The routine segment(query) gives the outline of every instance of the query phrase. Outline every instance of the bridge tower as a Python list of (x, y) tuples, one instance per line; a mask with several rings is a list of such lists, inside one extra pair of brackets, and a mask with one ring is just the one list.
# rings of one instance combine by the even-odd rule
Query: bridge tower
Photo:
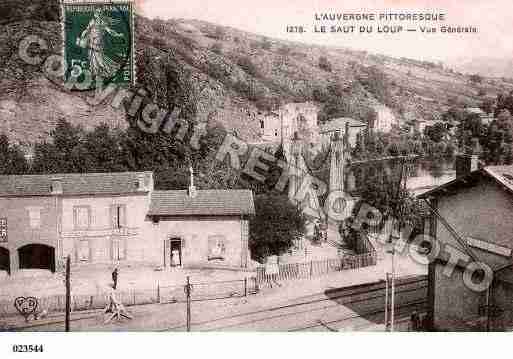
[(302, 162), (302, 153), (303, 141), (296, 131), (290, 143), (290, 155), (289, 159), (291, 175), (289, 178), (289, 191), (288, 196), (290, 200), (294, 201), (295, 196), (299, 192), (302, 180), (302, 175), (301, 173), (303, 169)]
[(329, 190), (330, 192), (337, 191), (344, 191), (344, 177), (345, 155), (345, 143), (344, 138), (341, 138), (337, 131), (331, 139), (331, 154), (330, 169)]

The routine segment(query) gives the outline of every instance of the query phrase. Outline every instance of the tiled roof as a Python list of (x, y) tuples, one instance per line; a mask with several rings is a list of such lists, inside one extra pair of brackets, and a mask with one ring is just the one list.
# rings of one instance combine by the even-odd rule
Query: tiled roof
[(345, 118), (335, 118), (330, 120), (319, 126), (320, 128), (319, 132), (322, 133), (331, 132), (339, 130), (345, 130), (346, 123), (349, 123), (350, 128), (351, 127), (363, 127), (367, 126), (366, 124), (358, 120), (356, 120), (351, 118), (347, 118), (343, 117)]
[(47, 196), (51, 195), (52, 189), (52, 179), (60, 179), (62, 186), (62, 195), (83, 195), (106, 194), (120, 194), (142, 192), (138, 190), (138, 179), (140, 175), (144, 175), (146, 187), (152, 186), (152, 172), (120, 172), (118, 173), (86, 173), (64, 174), (32, 175), (20, 175), (0, 176), (0, 197), (15, 196)]
[(508, 189), (513, 192), (513, 166), (509, 165), (510, 166), (488, 166), (483, 169), (496, 180)]
[(173, 190), (169, 191), (154, 191), (152, 194), (150, 207), (148, 216), (206, 216), (215, 215), (219, 216), (240, 215), (252, 215), (255, 213), (252, 190), (197, 190), (195, 198), (189, 197), (187, 190)]
[(459, 177), (453, 180), (433, 189), (423, 193), (417, 197), (421, 198), (425, 198), (436, 195), (442, 193), (450, 187), (454, 188), (461, 185), (466, 183), (471, 177), (480, 176), (478, 175), (490, 177), (505, 188), (509, 193), (513, 194), (513, 165), (508, 166), (488, 166), (476, 171), (472, 172), (465, 176)]
[(485, 114), (485, 113), (481, 108), (477, 107), (469, 107), (465, 108), (465, 111), (470, 114)]

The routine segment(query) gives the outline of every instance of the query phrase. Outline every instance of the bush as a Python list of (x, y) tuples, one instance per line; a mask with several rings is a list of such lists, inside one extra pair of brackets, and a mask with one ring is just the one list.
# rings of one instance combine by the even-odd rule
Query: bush
[(233, 86), (234, 90), (236, 91), (244, 97), (251, 101), (256, 102), (261, 104), (265, 103), (265, 99), (266, 97), (265, 93), (261, 90), (257, 88), (257, 87), (254, 83), (250, 83), (242, 81), (237, 81)]
[(265, 37), (261, 43), (260, 42), (260, 47), (265, 50), (270, 50), (272, 46), (271, 42), (266, 38)]
[(211, 77), (223, 81), (221, 82), (226, 81), (229, 75), (229, 72), (222, 66), (216, 63), (212, 62), (211, 61), (208, 65), (207, 70), (207, 74)]
[(482, 82), (482, 78), (481, 76), (477, 74), (474, 74), (469, 77), (470, 81), (471, 82), (475, 84), (480, 83)]
[(242, 70), (246, 72), (247, 74), (251, 76), (256, 77), (258, 76), (259, 72), (255, 64), (251, 61), (250, 57), (246, 56), (240, 56), (237, 61), (237, 65), (242, 68)]
[(216, 42), (211, 46), (210, 51), (211, 51), (219, 55), (223, 54), (222, 53), (222, 45), (220, 43)]
[(151, 25), (152, 29), (152, 30), (158, 34), (165, 35), (167, 31), (166, 30), (166, 22), (160, 19), (154, 19)]
[(205, 36), (218, 40), (224, 40), (226, 36), (226, 33), (222, 26), (217, 26), (213, 32), (207, 33), (207, 35)]
[(321, 56), (320, 58), (319, 56), (319, 68), (327, 72), (331, 72), (332, 71), (332, 67), (330, 63), (326, 57), (325, 56)]
[(152, 39), (152, 45), (157, 48), (163, 48), (167, 47), (167, 42), (164, 37), (160, 36), (157, 36)]
[(385, 104), (389, 104), (391, 100), (391, 96), (388, 79), (385, 73), (375, 66), (372, 66), (364, 69), (364, 76), (360, 77), (359, 81), (365, 89), (371, 93), (381, 102)]
[(258, 109), (262, 111), (270, 111), (278, 107), (279, 105), (279, 100), (275, 97), (271, 97), (263, 95), (264, 96), (257, 96), (256, 104), (255, 104)]
[(285, 45), (284, 45), (278, 49), (278, 53), (282, 55), (289, 55), (291, 52), (291, 48)]

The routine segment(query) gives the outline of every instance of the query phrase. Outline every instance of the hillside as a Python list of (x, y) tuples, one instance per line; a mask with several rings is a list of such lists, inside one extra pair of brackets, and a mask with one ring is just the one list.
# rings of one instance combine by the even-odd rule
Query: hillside
[[(230, 28), (195, 20), (152, 20), (136, 17), (136, 45), (138, 69), (138, 78), (153, 78), (160, 82), (165, 81), (162, 69), (165, 59), (171, 57), (184, 71), (192, 87), (191, 98), (196, 107), (196, 121), (216, 120), (246, 140), (258, 140), (258, 115), (278, 103), (312, 101), (325, 102), (330, 88), (337, 85), (347, 103), (346, 115), (365, 118), (370, 109), (380, 109), (389, 116), (391, 112), (400, 122), (436, 117), (451, 104), (478, 104), (482, 96), (495, 96), (498, 92), (513, 89), (513, 84), (497, 78), (484, 78), (480, 84), (471, 83), (468, 75), (463, 75), (437, 65), (403, 58), (399, 59), (358, 51), (297, 43), (271, 39)], [(45, 77), (40, 67), (25, 64), (19, 57), (16, 47), (24, 37), (30, 34), (39, 35), (48, 41), (50, 49), (41, 55), (59, 54), (61, 50), (61, 30), (52, 2), (36, 1), (21, 11), (0, 9), (0, 60), (0, 131), (22, 144), (44, 138), (60, 117), (89, 128), (102, 122), (121, 127), (125, 126), (125, 114), (107, 105), (93, 107), (85, 101), (85, 93), (70, 92)], [(18, 0), (8, 0), (9, 9), (25, 6)], [(319, 57), (325, 57), (329, 66), (322, 69), (319, 65)], [(152, 98), (159, 98), (159, 93), (152, 93)]]

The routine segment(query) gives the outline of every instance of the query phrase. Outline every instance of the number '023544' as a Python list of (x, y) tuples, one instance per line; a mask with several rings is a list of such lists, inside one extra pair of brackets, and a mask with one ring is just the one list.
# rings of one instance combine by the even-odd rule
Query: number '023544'
[(32, 353), (43, 352), (43, 345), (41, 344), (37, 344), (33, 345), (13, 345), (12, 348), (13, 352), (25, 353), (32, 352)]

